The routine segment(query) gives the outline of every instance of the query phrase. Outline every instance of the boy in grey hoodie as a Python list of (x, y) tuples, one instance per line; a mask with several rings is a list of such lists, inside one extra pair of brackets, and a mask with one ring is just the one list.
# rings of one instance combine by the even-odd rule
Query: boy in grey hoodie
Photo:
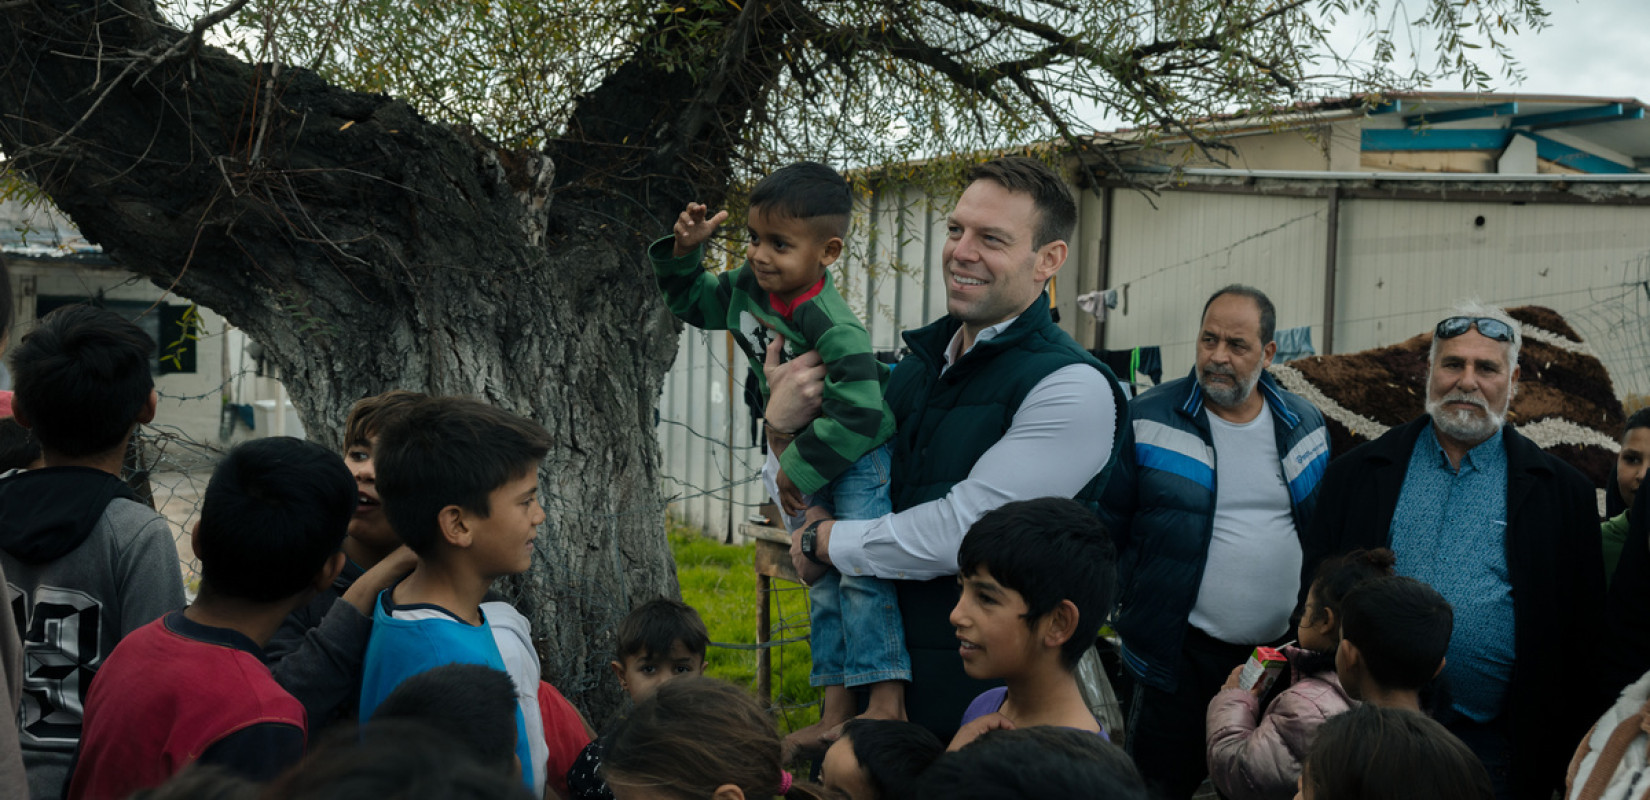
[(149, 368), (156, 348), (148, 334), (112, 312), (76, 304), (49, 313), (11, 352), (15, 418), (33, 431), (42, 447), (46, 467), (0, 475), (0, 561), (26, 654), (19, 731), (31, 797), (60, 797), (81, 735), (82, 700), (96, 670), (123, 635), (185, 604), (178, 555), (168, 523), (118, 478), (127, 444), (137, 425), (153, 420), (158, 400)]

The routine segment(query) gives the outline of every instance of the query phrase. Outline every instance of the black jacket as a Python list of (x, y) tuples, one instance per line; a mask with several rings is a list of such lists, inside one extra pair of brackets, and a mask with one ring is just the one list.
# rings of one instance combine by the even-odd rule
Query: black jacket
[(1629, 531), (1606, 599), (1607, 646), (1602, 649), (1603, 667), (1603, 689), (1610, 694), (1616, 694), (1650, 670), (1650, 523), (1650, 486), (1639, 491), (1629, 516)]
[[(1509, 727), (1512, 752), (1510, 783), (1517, 797), (1545, 799), (1562, 784), (1569, 757), (1605, 704), (1590, 657), (1602, 643), (1604, 577), (1595, 488), (1578, 470), (1544, 451), (1509, 425), (1502, 431), (1509, 472), (1506, 539), (1507, 560), (1515, 613), (1515, 664), (1502, 719)], [(1331, 463), (1323, 479), (1305, 566), (1309, 574), (1323, 558), (1362, 548), (1389, 546), (1391, 523), (1415, 443), (1431, 419), (1423, 416), (1351, 451)]]

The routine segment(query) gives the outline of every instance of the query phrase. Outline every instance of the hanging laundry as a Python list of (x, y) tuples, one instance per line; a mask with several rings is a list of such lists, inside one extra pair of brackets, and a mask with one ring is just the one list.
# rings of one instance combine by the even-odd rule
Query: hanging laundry
[(1310, 326), (1301, 326), (1277, 331), (1275, 335), (1277, 349), (1274, 359), (1274, 363), (1283, 363), (1305, 357), (1316, 355), (1311, 338)]
[(1115, 309), (1119, 301), (1118, 291), (1114, 289), (1108, 290), (1099, 290), (1079, 295), (1077, 302), (1079, 308), (1094, 317), (1097, 323), (1105, 322), (1109, 309)]

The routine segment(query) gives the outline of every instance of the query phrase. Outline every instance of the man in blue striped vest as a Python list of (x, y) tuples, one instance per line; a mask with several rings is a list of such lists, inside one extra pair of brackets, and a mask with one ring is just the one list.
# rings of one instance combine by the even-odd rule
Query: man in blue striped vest
[(1265, 371), (1275, 352), (1275, 309), (1265, 293), (1235, 284), (1217, 291), (1206, 304), (1196, 344), (1196, 365), (1191, 376), (1156, 387), (1134, 399), (1116, 468), (1102, 499), (1101, 514), (1119, 545), (1121, 598), (1114, 626), (1122, 640), (1123, 664), (1135, 682), (1126, 733), (1126, 746), (1156, 795), (1177, 800), (1190, 797), (1206, 775), (1204, 718), (1207, 704), (1255, 646), (1276, 643), (1288, 635), (1302, 569), (1302, 534), (1308, 531), (1320, 479), (1329, 461), (1329, 442), (1321, 413), (1306, 401), (1279, 388)]

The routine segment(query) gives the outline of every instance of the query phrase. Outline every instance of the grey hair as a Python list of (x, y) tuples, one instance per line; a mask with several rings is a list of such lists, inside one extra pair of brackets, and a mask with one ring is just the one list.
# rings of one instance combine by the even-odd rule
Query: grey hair
[[(1500, 308), (1486, 305), (1476, 299), (1466, 299), (1456, 303), (1452, 310), (1440, 320), (1458, 316), (1465, 317), (1484, 317), (1497, 320), (1508, 325), (1512, 333), (1512, 340), (1506, 344), (1507, 360), (1507, 368), (1509, 372), (1518, 366), (1518, 358), (1522, 345), (1523, 337), (1521, 324)], [(1441, 345), (1441, 340), (1434, 334), (1430, 345), (1429, 360), (1429, 374), (1432, 365), (1435, 361)]]

